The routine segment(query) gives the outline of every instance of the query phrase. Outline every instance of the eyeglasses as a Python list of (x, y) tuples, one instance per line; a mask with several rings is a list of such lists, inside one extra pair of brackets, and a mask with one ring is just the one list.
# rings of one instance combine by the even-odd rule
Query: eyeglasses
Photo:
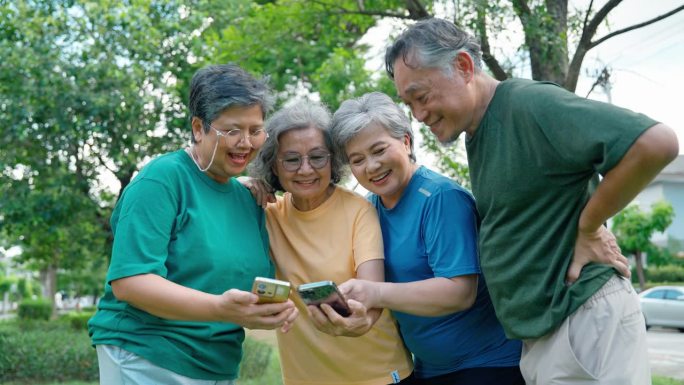
[(283, 167), (286, 171), (293, 172), (299, 170), (302, 165), (304, 160), (306, 159), (311, 167), (315, 169), (321, 169), (325, 167), (328, 163), (331, 154), (326, 152), (313, 152), (308, 155), (304, 156), (297, 154), (287, 154), (282, 158), (277, 158), (281, 163)]
[(241, 140), (245, 140), (251, 147), (256, 148), (260, 147), (265, 141), (268, 137), (268, 133), (263, 129), (264, 128), (253, 131), (246, 135), (243, 133), (241, 129), (233, 129), (226, 131), (221, 130), (217, 129), (210, 124), (209, 123), (209, 127), (216, 131), (217, 136), (225, 138), (226, 145), (231, 146), (237, 145)]

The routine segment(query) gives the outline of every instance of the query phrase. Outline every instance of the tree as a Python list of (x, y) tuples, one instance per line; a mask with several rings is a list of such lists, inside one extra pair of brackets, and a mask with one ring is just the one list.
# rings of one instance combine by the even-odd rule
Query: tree
[(637, 273), (641, 289), (645, 290), (645, 282), (643, 262), (643, 253), (653, 250), (655, 246), (651, 242), (651, 237), (656, 231), (663, 232), (672, 222), (674, 215), (673, 207), (668, 202), (660, 201), (653, 204), (650, 212), (644, 212), (636, 205), (630, 205), (617, 214), (613, 219), (612, 230), (616, 237), (619, 245), (623, 253), (628, 254), (633, 254), (635, 259)]
[[(464, 0), (456, 2), (445, 0), (260, 0), (244, 5), (244, 17), (234, 20), (216, 18), (203, 39), (206, 60), (235, 61), (254, 71), (271, 75), (275, 86), (281, 93), (281, 101), (304, 94), (316, 94), (334, 110), (344, 98), (354, 97), (370, 90), (380, 90), (396, 97), (393, 87), (384, 74), (368, 70), (362, 65), (370, 47), (358, 43), (367, 30), (382, 20), (393, 20), (401, 27), (402, 22), (413, 21), (436, 15), (449, 18), (477, 35), (481, 41), (484, 63), (495, 78), (502, 80), (522, 71), (521, 67), (529, 65), (533, 79), (553, 81), (574, 92), (587, 52), (609, 40), (665, 19), (684, 10), (684, 4), (656, 17), (601, 35), (599, 27), (607, 23), (612, 13), (623, 0), (606, 0), (599, 5), (593, 0), (581, 8), (570, 7), (567, 0), (516, 0), (504, 1)], [(426, 148), (439, 156), (442, 170), (454, 175), (466, 175), (457, 153), (426, 140)], [(500, 31), (521, 30), (525, 37), (514, 55), (510, 57), (509, 45), (518, 43), (507, 39)]]
[[(45, 297), (54, 298), (59, 269), (83, 269), (94, 259), (106, 259), (111, 239), (109, 215), (118, 195), (144, 161), (155, 154), (179, 147), (187, 138), (184, 109), (176, 87), (191, 71), (188, 59), (194, 32), (206, 17), (189, 13), (184, 5), (173, 0), (120, 2), (111, 0), (97, 2), (68, 0), (0, 1), (0, 55), (3, 59), (0, 69), (0, 144), (0, 228), (12, 245), (20, 245), (23, 251), (17, 260), (29, 269), (40, 271)], [(110, 172), (118, 181), (122, 189), (114, 194), (101, 186), (100, 174)]]

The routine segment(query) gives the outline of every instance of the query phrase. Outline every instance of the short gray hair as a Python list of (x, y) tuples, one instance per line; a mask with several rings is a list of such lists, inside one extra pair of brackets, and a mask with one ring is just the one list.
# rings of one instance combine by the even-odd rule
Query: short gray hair
[(249, 167), (250, 176), (266, 181), (277, 191), (285, 191), (280, 183), (278, 177), (274, 172), (275, 164), (279, 147), (279, 139), (284, 133), (294, 130), (312, 127), (320, 130), (323, 134), (325, 144), (331, 155), (331, 184), (339, 183), (343, 176), (344, 164), (339, 153), (334, 149), (330, 129), (331, 114), (327, 107), (319, 103), (308, 101), (299, 101), (292, 105), (281, 109), (271, 116), (264, 126), (269, 137), (261, 148), (255, 160)]
[[(202, 120), (205, 134), (210, 130), (209, 124), (215, 120), (223, 111), (233, 106), (246, 107), (256, 105), (260, 105), (263, 118), (272, 110), (275, 99), (265, 80), (257, 79), (235, 64), (225, 64), (223, 65), (212, 65), (201, 68), (194, 75), (190, 83), (189, 100), (188, 106), (190, 114), (190, 118), (197, 117)], [(191, 136), (192, 143), (196, 142), (193, 134)]]
[(333, 141), (338, 153), (343, 154), (344, 162), (348, 163), (345, 148), (349, 141), (362, 131), (373, 124), (377, 124), (385, 128), (391, 137), (401, 140), (408, 134), (410, 141), (410, 159), (415, 163), (414, 138), (409, 118), (399, 106), (386, 94), (379, 92), (372, 92), (355, 99), (350, 99), (343, 102), (333, 116), (331, 127)]
[(387, 48), (385, 56), (385, 64), (386, 70), (390, 77), (394, 79), (394, 64), (400, 57), (409, 68), (440, 68), (446, 74), (451, 74), (453, 61), (459, 52), (466, 52), (472, 57), (477, 71), (482, 68), (482, 55), (480, 43), (474, 36), (457, 27), (454, 23), (442, 19), (432, 18), (417, 22), (405, 30), (392, 45)]

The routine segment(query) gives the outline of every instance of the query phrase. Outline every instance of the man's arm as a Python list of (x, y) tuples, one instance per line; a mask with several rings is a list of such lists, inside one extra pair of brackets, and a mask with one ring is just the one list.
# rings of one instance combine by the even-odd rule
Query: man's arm
[(629, 267), (625, 257), (621, 254), (614, 237), (602, 226), (605, 222), (632, 201), (643, 188), (669, 163), (677, 157), (679, 149), (677, 137), (672, 128), (660, 123), (646, 130), (635, 142), (617, 165), (605, 174), (597, 189), (590, 199), (580, 215), (578, 226), (578, 236), (575, 246), (574, 257), (566, 278), (568, 282), (574, 282), (578, 278), (582, 267), (590, 262), (612, 264), (624, 275), (629, 276)]

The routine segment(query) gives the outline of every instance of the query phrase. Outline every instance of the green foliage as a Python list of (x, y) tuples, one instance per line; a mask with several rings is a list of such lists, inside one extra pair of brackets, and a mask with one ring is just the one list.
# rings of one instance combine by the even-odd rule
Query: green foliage
[(243, 356), (240, 367), (240, 379), (254, 379), (259, 378), (264, 375), (264, 372), (268, 366), (273, 353), (273, 347), (266, 343), (252, 338), (246, 338), (243, 345)]
[(21, 301), (18, 306), (18, 317), (23, 320), (48, 320), (52, 313), (52, 302), (45, 299), (40, 298), (38, 299), (29, 299)]
[[(664, 266), (653, 266), (646, 269), (644, 271), (645, 276), (648, 281), (661, 284), (664, 283), (684, 283), (684, 266), (674, 265), (666, 265)], [(636, 283), (636, 274), (632, 274), (632, 281)]]
[(84, 311), (78, 311), (70, 312), (61, 316), (60, 319), (69, 324), (72, 329), (87, 332), (87, 324), (90, 319), (95, 313), (95, 311)]
[(455, 144), (443, 145), (438, 142), (435, 136), (430, 133), (428, 127), (422, 126), (420, 130), (424, 140), (422, 147), (437, 157), (437, 166), (441, 172), (455, 180), (462, 186), (468, 189), (472, 188), (470, 185), (469, 170), (466, 161), (466, 157), (462, 150), (458, 146), (461, 140)]
[(97, 356), (95, 350), (91, 347), (89, 337), (85, 331), (75, 331), (56, 322), (28, 323), (13, 321), (2, 321), (0, 325), (0, 382), (17, 381), (34, 384), (41, 382), (74, 380), (93, 381), (97, 380), (98, 375)]
[(653, 248), (650, 239), (654, 232), (659, 231), (661, 232), (666, 230), (672, 222), (674, 215), (673, 207), (668, 202), (660, 201), (653, 204), (650, 212), (644, 212), (636, 205), (630, 205), (617, 214), (613, 219), (612, 230), (616, 237), (619, 245), (624, 253), (634, 253), (638, 251), (647, 251)]
[[(282, 379), (280, 361), (277, 351), (274, 351), (270, 356), (269, 362), (261, 362), (265, 366), (259, 369), (260, 375), (257, 377), (253, 377), (247, 378), (244, 374), (244, 369), (241, 369), (241, 373), (240, 377), (237, 381), (237, 385), (262, 385), (266, 384), (271, 385), (282, 385)], [(242, 367), (249, 365), (249, 358), (244, 357), (242, 363)], [(248, 337), (245, 341), (245, 344), (251, 344), (252, 339)]]

